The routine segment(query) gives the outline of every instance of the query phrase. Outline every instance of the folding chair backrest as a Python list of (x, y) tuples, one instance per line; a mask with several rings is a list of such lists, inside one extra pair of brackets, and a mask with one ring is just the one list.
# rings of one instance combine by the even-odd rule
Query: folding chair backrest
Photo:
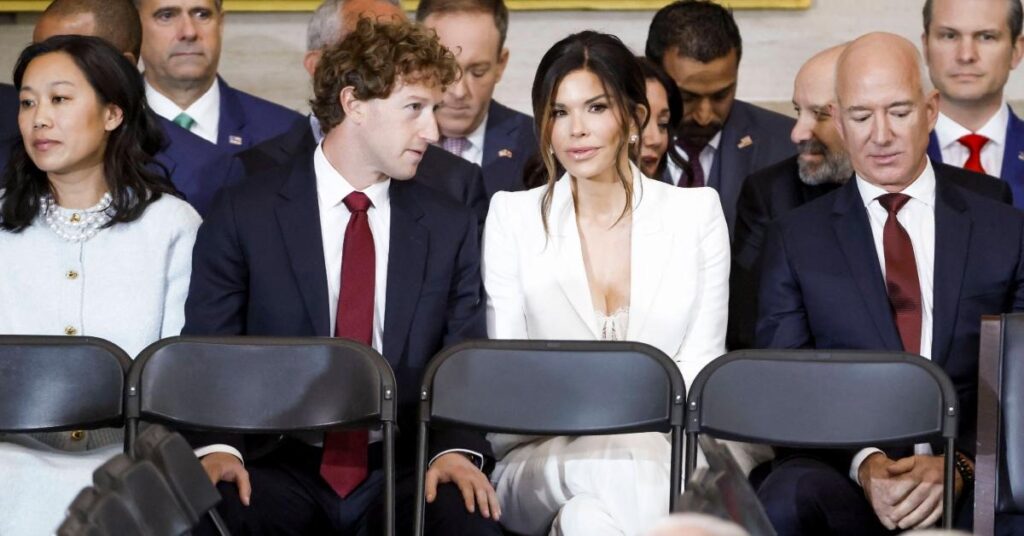
[(848, 351), (780, 350), (748, 350), (728, 354), (706, 366), (691, 386), (687, 420), (687, 433), (710, 433), (716, 437), (794, 447), (852, 447), (866, 445), (906, 444), (920, 439), (956, 436), (957, 398), (953, 384), (939, 367), (926, 359), (908, 354)]
[(261, 338), (257, 337), (208, 338), (175, 337), (154, 343), (139, 355), (129, 375), (128, 416), (204, 429), (232, 430), (240, 433), (323, 429), (345, 423), (356, 424), (394, 420), (395, 379), (390, 368), (381, 356), (369, 348), (340, 339)]
[(672, 423), (681, 425), (685, 390), (678, 368), (672, 360), (653, 347), (636, 343), (521, 341), (481, 341), (462, 344), (443, 352), (429, 365), (423, 385), (432, 385), (430, 421), (478, 429), (538, 434), (597, 434), (657, 429), (667, 431)]
[(88, 337), (0, 335), (0, 432), (31, 432), (121, 425), (123, 421), (123, 397), (126, 373), (132, 361), (121, 349), (102, 339)]

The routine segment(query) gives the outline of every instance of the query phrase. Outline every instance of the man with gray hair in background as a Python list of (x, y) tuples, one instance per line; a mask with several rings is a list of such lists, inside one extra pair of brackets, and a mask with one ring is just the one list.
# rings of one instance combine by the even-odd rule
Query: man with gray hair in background
[[(339, 41), (352, 31), (360, 17), (406, 19), (397, 0), (326, 0), (314, 11), (307, 28), (307, 47), (302, 64), (312, 79), (324, 48)], [(487, 210), (487, 200), (482, 173), (479, 167), (434, 146), (429, 146), (423, 156), (414, 179), (446, 194), (473, 210), (482, 226)], [(310, 114), (307, 119), (295, 122), (287, 131), (239, 154), (239, 158), (247, 174), (251, 174), (286, 163), (295, 155), (320, 142), (324, 135), (314, 114)]]

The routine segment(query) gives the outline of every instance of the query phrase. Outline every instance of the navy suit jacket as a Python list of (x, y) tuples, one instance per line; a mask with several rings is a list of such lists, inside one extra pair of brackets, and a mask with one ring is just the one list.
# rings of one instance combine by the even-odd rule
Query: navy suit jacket
[(167, 170), (173, 184), (200, 215), (205, 216), (216, 193), (226, 185), (241, 178), (242, 174), (242, 166), (229, 154), (212, 144), (162, 117), (156, 116), (166, 138), (166, 144), (156, 158)]
[(722, 128), (720, 142), (705, 184), (718, 191), (731, 236), (734, 234), (738, 199), (744, 179), (753, 173), (796, 154), (796, 147), (790, 140), (790, 133), (795, 123), (794, 119), (753, 105), (740, 100), (735, 100), (729, 115)]
[(20, 134), (17, 123), (18, 105), (17, 91), (13, 86), (6, 84), (0, 84), (0, 177), (8, 161), (10, 154), (10, 150), (15, 143), (20, 142)]
[(286, 132), (301, 115), (295, 111), (236, 89), (232, 88), (218, 76), (217, 82), (220, 86), (220, 110), (217, 145), (223, 150), (232, 153), (237, 153)]
[[(199, 230), (193, 254), (193, 264), (183, 335), (238, 335), (328, 337), (332, 335), (312, 148), (306, 149), (284, 167), (250, 177), (221, 191)], [(442, 348), (469, 339), (487, 337), (481, 295), (480, 254), (476, 219), (470, 210), (416, 181), (392, 181), (390, 188), (391, 222), (382, 354), (389, 362), (397, 378), (399, 428), (398, 461), (413, 464), (419, 386), (426, 363)], [(494, 458), (483, 435), (449, 430), (432, 434), (433, 453), (454, 448), (469, 449)], [(244, 442), (237, 438), (219, 439), (240, 448), (245, 454)]]
[[(892, 314), (866, 210), (854, 179), (839, 189), (790, 212), (772, 224), (766, 238), (762, 268), (757, 345), (763, 348), (855, 349), (901, 351), (902, 345)], [(944, 369), (957, 388), (960, 406), (958, 449), (973, 454), (975, 446), (978, 356), (981, 315), (1024, 310), (1024, 214), (999, 200), (992, 187), (998, 180), (935, 163), (936, 186), (932, 361)], [(989, 196), (962, 187), (949, 177), (958, 174), (988, 191)], [(838, 457), (839, 468), (845, 475), (851, 456)]]
[[(480, 168), (435, 146), (428, 146), (418, 167), (413, 179), (445, 194), (473, 210), (478, 219), (478, 224), (482, 227), (488, 207), (488, 199), (484, 191), (484, 183)], [(300, 154), (312, 150), (317, 146), (308, 116), (297, 121), (284, 133), (239, 154), (238, 158), (243, 166), (245, 175), (255, 175), (285, 164)]]
[[(1010, 108), (1006, 137), (1006, 145), (1003, 158), (1000, 178), (1008, 183), (1013, 193), (1014, 203), (1017, 208), (1024, 209), (1024, 122)], [(933, 162), (942, 162), (942, 154), (934, 130), (930, 136), (930, 140), (927, 153)]]
[(758, 281), (760, 273), (758, 263), (764, 242), (764, 234), (769, 223), (797, 207), (816, 199), (838, 187), (838, 183), (828, 183), (817, 185), (807, 185), (799, 177), (797, 156), (793, 156), (757, 172), (745, 179), (739, 196), (731, 259), (729, 317), (726, 343), (729, 350), (736, 350), (753, 347), (757, 312)]
[(526, 162), (538, 151), (533, 119), (529, 116), (511, 109), (492, 100), (489, 107), (485, 130), (483, 156), (481, 163), (486, 194), (488, 199), (499, 191), (516, 191), (525, 189), (523, 174)]

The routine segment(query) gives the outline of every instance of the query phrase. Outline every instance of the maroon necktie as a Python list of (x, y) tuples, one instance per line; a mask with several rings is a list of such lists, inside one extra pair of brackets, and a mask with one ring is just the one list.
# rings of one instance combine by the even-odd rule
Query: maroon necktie
[(885, 261), (885, 275), (887, 291), (897, 328), (903, 344), (904, 351), (915, 354), (920, 354), (922, 319), (920, 286), (912, 242), (907, 232), (897, 219), (897, 214), (910, 199), (906, 194), (891, 193), (878, 197), (879, 202), (889, 213), (883, 229), (883, 245)]
[[(346, 229), (342, 255), (341, 282), (336, 317), (335, 336), (352, 340), (370, 346), (372, 342), (374, 312), (375, 250), (367, 213), (372, 204), (364, 193), (352, 192), (342, 200), (351, 213)], [(325, 437), (320, 473), (323, 478), (340, 497), (344, 498), (367, 477), (367, 456), (368, 432), (363, 429), (338, 432), (328, 432)]]
[(985, 144), (990, 140), (984, 136), (976, 134), (967, 134), (958, 139), (960, 143), (969, 149), (969, 156), (963, 166), (964, 169), (980, 173), (986, 173), (981, 163), (981, 151)]
[(681, 174), (678, 184), (681, 187), (701, 187), (705, 186), (705, 176), (703, 168), (700, 162), (700, 156), (703, 150), (704, 146), (698, 147), (684, 143), (679, 143), (679, 145), (687, 155), (688, 159), (688, 163), (692, 172), (690, 176), (692, 180), (688, 180), (685, 173)]

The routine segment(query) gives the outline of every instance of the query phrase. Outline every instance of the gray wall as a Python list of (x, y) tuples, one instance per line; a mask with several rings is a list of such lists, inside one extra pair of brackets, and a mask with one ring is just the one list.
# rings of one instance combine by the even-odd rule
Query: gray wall
[[(793, 78), (800, 64), (818, 50), (853, 38), (868, 31), (881, 30), (902, 34), (918, 44), (921, 31), (920, 0), (815, 0), (814, 5), (806, 11), (740, 11), (736, 14), (744, 39), (744, 55), (740, 67), (739, 97), (785, 111), (789, 110)], [(228, 16), (221, 72), (228, 82), (237, 87), (302, 111), (308, 111), (309, 80), (301, 64), (308, 13), (232, 13)], [(499, 100), (520, 110), (529, 111), (529, 91), (536, 66), (541, 56), (555, 41), (574, 31), (595, 29), (616, 34), (638, 53), (642, 52), (652, 12), (586, 12), (582, 11), (548, 12), (517, 11), (512, 14), (509, 39), (511, 63), (495, 95)], [(0, 81), (10, 81), (10, 71), (21, 48), (30, 41), (36, 14), (17, 14), (0, 21)], [(1011, 77), (1007, 90), (1008, 98), (1015, 101), (1024, 99), (1024, 83), (1016, 73)]]

